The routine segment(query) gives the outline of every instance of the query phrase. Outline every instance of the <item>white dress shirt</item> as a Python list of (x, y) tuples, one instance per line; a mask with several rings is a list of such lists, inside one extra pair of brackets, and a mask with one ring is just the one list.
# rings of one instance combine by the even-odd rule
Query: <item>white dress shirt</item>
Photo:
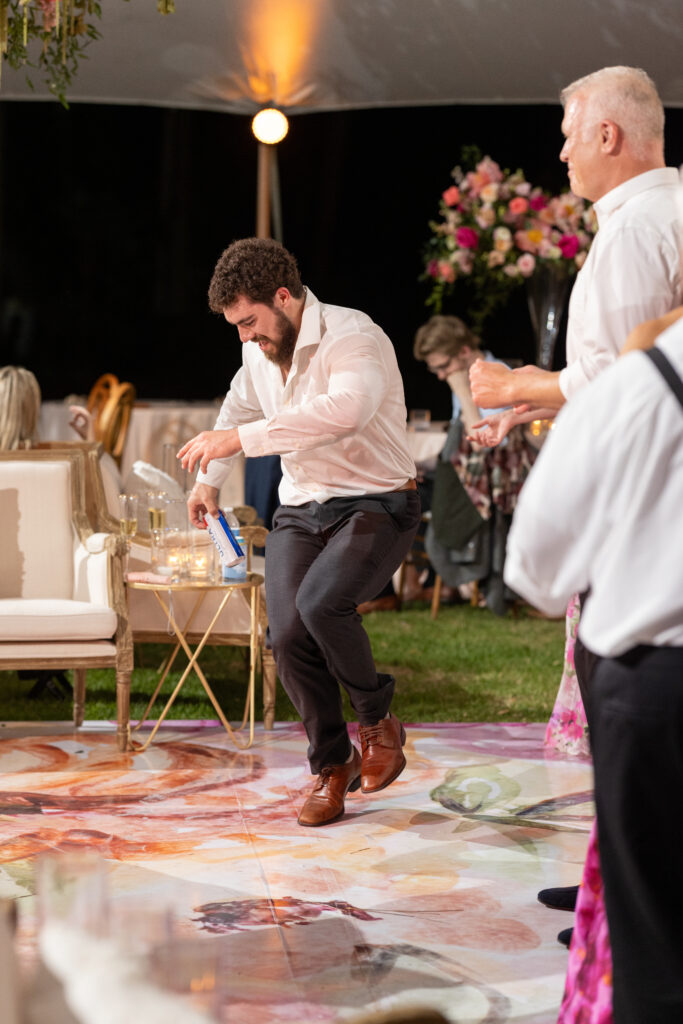
[[(599, 655), (614, 657), (637, 645), (683, 646), (683, 409), (659, 371), (641, 351), (624, 356), (563, 408), (522, 490), (509, 536), (504, 575), (507, 585), (536, 606), (556, 615), (563, 613), (570, 595), (592, 589), (582, 613), (578, 631), (585, 645)], [(657, 344), (683, 377), (683, 318), (658, 337)]]
[(584, 266), (578, 274), (570, 299), (566, 347), (568, 366), (560, 372), (559, 385), (567, 401), (616, 359), (630, 331), (641, 322), (667, 313), (682, 301), (680, 252), (681, 240), (680, 218), (677, 205), (678, 173), (675, 168), (662, 168), (643, 173), (614, 188), (594, 204), (599, 226)]
[[(267, 360), (257, 344), (243, 343), (243, 365), (233, 379), (213, 429), (237, 428), (246, 457), (281, 454), (283, 474), (279, 494), (282, 504), (299, 505), (312, 500), (322, 502), (333, 497), (380, 493), (397, 489), (417, 472), (407, 446), (404, 389), (393, 346), (386, 334), (363, 312), (320, 303), (309, 289), (288, 379), (284, 383), (280, 367)], [(231, 460), (213, 460), (197, 480), (219, 487), (229, 472)]]

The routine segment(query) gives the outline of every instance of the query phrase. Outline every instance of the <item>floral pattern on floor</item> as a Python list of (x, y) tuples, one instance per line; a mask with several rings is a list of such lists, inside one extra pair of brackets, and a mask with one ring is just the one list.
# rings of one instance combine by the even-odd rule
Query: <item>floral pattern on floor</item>
[(558, 1017), (568, 956), (555, 937), (572, 920), (537, 903), (536, 892), (545, 886), (574, 884), (579, 880), (593, 815), (591, 764), (544, 756), (544, 725), (407, 725), (407, 769), (393, 785), (377, 795), (350, 794), (342, 820), (314, 830), (297, 826), (295, 814), (310, 786), (303, 730), (296, 724), (278, 724), (273, 732), (258, 730), (253, 748), (237, 752), (223, 731), (215, 728), (167, 728), (146, 753), (118, 754), (112, 731), (88, 729), (60, 733), (5, 727), (0, 734), (0, 895), (20, 898), (18, 947), (24, 966), (36, 960), (34, 865), (41, 852), (96, 848), (105, 860), (113, 921), (134, 911), (139, 921), (172, 920), (175, 934), (204, 945), (207, 955), (217, 955), (219, 982), (210, 1004), (219, 1019), (239, 1024), (351, 1020), (362, 1012), (416, 1003), (437, 1008), (457, 1024), (549, 1024)]

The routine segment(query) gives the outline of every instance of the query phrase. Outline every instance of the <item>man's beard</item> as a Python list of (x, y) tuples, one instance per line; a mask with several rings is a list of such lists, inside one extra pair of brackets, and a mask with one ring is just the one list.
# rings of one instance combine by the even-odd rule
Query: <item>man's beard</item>
[(267, 359), (280, 366), (291, 364), (292, 357), (296, 344), (298, 333), (295, 327), (282, 311), (278, 309), (274, 311), (280, 327), (280, 337), (276, 339), (267, 338), (263, 339), (269, 342), (276, 347), (273, 352), (262, 350)]

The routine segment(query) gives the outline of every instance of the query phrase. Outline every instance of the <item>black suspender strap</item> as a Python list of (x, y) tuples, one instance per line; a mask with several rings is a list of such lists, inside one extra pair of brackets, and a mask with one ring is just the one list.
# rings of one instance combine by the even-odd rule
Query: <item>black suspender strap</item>
[(669, 360), (660, 348), (653, 347), (645, 351), (645, 355), (648, 356), (660, 372), (678, 399), (683, 408), (683, 382)]

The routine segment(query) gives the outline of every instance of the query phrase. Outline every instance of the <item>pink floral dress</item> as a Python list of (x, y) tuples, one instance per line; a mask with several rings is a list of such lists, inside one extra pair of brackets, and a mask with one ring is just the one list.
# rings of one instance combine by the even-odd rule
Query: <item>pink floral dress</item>
[[(564, 994), (557, 1024), (612, 1024), (612, 963), (607, 920), (605, 911), (596, 826), (594, 820), (578, 896)], [(580, 613), (579, 597), (575, 595), (570, 599), (567, 609), (564, 666), (558, 694), (546, 731), (545, 746), (564, 755), (590, 757), (587, 723), (576, 676), (574, 650)]]
[(596, 825), (594, 820), (581, 884), (579, 890), (564, 993), (557, 1024), (612, 1024), (612, 965), (608, 926), (605, 912)]
[(556, 701), (547, 726), (544, 743), (547, 748), (572, 756), (588, 757), (590, 753), (586, 718), (579, 689), (574, 662), (574, 651), (577, 629), (580, 613), (580, 604), (578, 595), (574, 595), (569, 601), (566, 614), (566, 634), (563, 672)]

